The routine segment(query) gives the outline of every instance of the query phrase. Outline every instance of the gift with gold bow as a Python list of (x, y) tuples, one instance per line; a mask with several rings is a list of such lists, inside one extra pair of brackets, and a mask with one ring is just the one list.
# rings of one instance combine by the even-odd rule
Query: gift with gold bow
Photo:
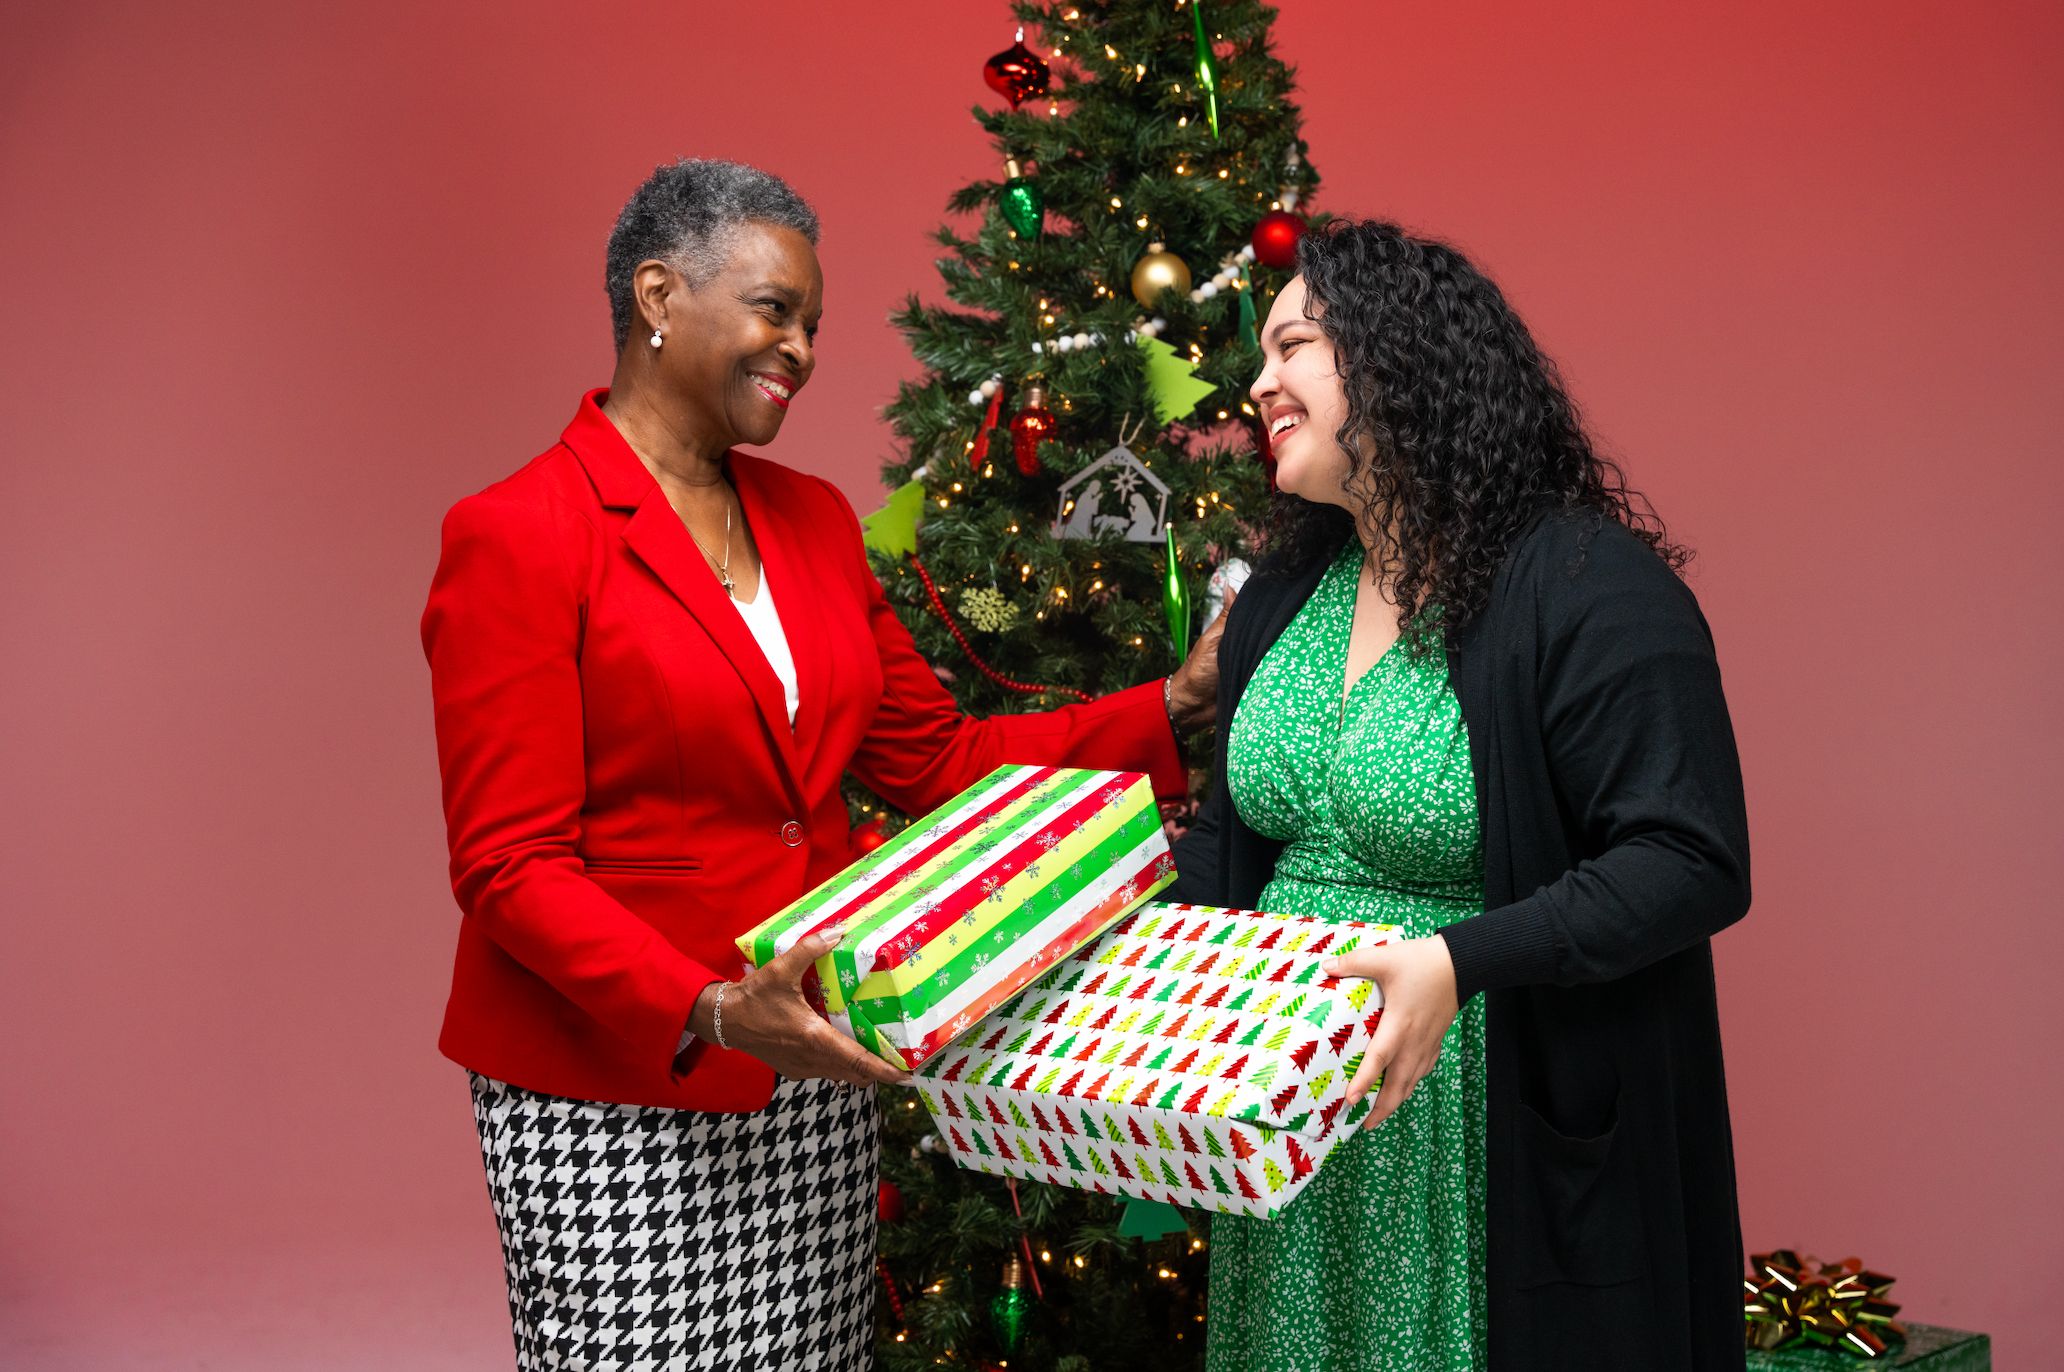
[(1824, 1347), (1838, 1347), (1860, 1359), (1882, 1358), (1893, 1344), (1905, 1337), (1905, 1330), (1892, 1319), (1901, 1307), (1885, 1299), (1895, 1278), (1866, 1270), (1854, 1256), (1839, 1263), (1823, 1263), (1788, 1248), (1751, 1256), (1752, 1274), (1744, 1280), (1746, 1342), (1751, 1349), (1772, 1350), (1801, 1342)]

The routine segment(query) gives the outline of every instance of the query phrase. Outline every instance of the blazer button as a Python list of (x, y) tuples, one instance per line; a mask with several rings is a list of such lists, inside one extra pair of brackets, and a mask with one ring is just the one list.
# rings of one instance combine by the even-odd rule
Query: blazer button
[(791, 820), (783, 825), (780, 831), (780, 835), (784, 843), (791, 847), (798, 846), (803, 842), (804, 834), (803, 828), (798, 822)]

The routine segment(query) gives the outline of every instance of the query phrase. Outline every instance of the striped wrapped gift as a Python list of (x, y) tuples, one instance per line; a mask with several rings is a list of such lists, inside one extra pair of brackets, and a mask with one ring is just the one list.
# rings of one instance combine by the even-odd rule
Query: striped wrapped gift
[(1328, 957), (1395, 937), (1393, 927), (1158, 903), (1148, 905), (1067, 960), (987, 1020), (979, 1031), (928, 1062), (915, 1083), (943, 1142), (961, 1164), (976, 1170), (1227, 1213), (1272, 1218), (1298, 1194), (1328, 1154), (1370, 1110), (1374, 1092), (1347, 1108), (1344, 1096), (1381, 1014), (1381, 993), (1370, 981), (1326, 979), (1318, 969)]
[(997, 771), (742, 937), (738, 947), (758, 966), (814, 931), (842, 924), (846, 937), (816, 968), (825, 1010), (833, 1023), (896, 1067), (915, 1068), (1047, 970), (1174, 879), (1174, 871), (1149, 781), (1141, 774), (1008, 765)]

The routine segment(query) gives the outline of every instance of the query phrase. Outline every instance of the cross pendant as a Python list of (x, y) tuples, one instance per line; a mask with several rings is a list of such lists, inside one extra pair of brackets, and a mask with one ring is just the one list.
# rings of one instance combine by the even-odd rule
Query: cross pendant
[(722, 587), (727, 594), (731, 594), (735, 586), (734, 578), (727, 571), (720, 568), (718, 573)]

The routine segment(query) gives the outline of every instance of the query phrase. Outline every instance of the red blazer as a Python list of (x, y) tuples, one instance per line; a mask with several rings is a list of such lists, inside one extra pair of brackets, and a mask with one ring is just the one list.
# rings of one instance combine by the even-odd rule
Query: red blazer
[(1161, 795), (1181, 795), (1185, 780), (1156, 682), (1052, 713), (975, 720), (961, 716), (887, 603), (866, 561), (854, 512), (834, 485), (753, 456), (731, 453), (729, 468), (777, 599), (799, 678), (800, 709), (791, 732), (778, 679), (659, 487), (599, 407), (605, 391), (588, 393), (558, 444), (515, 474), (451, 508), (421, 630), (431, 675), (453, 888), (463, 915), (440, 1050), (465, 1067), (530, 1089), (571, 1098), (736, 1112), (761, 1109), (771, 1097), (772, 1072), (751, 1055), (700, 1044), (673, 1061), (691, 1007), (708, 982), (746, 971), (733, 939), (848, 863), (849, 821), (838, 783), (848, 769), (905, 811), (925, 812), (1005, 762), (1147, 770)]

